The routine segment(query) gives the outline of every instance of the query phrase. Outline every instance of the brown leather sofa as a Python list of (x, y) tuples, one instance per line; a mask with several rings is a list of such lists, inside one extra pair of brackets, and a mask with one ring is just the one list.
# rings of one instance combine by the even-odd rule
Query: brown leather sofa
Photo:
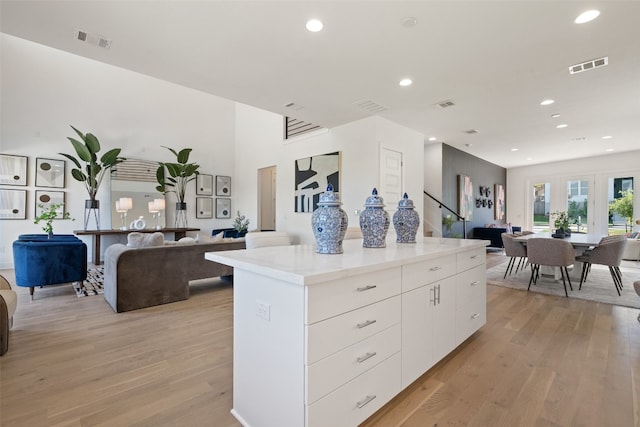
[(115, 244), (108, 247), (105, 253), (104, 274), (104, 297), (115, 312), (122, 312), (189, 299), (189, 281), (194, 280), (233, 275), (233, 268), (204, 259), (205, 252), (245, 249), (245, 241), (231, 242), (226, 241), (217, 243), (205, 243), (137, 248), (132, 248), (122, 244)]

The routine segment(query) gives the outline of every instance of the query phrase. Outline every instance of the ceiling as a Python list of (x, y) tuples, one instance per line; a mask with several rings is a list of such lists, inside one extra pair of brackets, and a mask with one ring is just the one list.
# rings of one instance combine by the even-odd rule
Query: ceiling
[[(378, 115), (471, 154), (504, 167), (514, 167), (639, 149), (640, 135), (640, 2), (636, 1), (306, 1), (18, 1), (2, 0), (0, 28), (2, 32), (236, 101), (331, 128), (375, 114), (356, 105), (366, 99), (385, 108)], [(606, 56), (610, 59), (607, 66), (571, 75), (568, 66)], [(76, 29), (111, 40), (110, 48), (104, 49), (75, 39)], [(601, 15), (590, 23), (578, 25), (572, 21), (587, 9), (600, 9)], [(324, 21), (324, 30), (315, 34), (305, 30), (305, 22), (312, 17)], [(400, 87), (398, 83), (405, 76), (414, 80), (412, 86)], [(456, 105), (444, 109), (436, 106), (447, 99)], [(402, 24), (408, 16), (418, 22), (409, 28)], [(551, 106), (539, 105), (547, 97), (556, 100)], [(284, 107), (293, 101), (295, 108)]]

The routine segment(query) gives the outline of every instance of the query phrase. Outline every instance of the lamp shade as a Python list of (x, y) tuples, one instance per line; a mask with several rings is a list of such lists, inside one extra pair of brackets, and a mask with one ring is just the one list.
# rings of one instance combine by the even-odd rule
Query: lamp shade
[(120, 208), (123, 210), (128, 210), (132, 209), (133, 205), (133, 201), (132, 198), (126, 197), (124, 197), (119, 199)]
[(157, 211), (164, 210), (165, 208), (165, 199), (154, 199), (153, 202)]
[(116, 211), (120, 213), (125, 211), (121, 209), (120, 202), (120, 200), (116, 200), (115, 203)]
[(158, 212), (158, 210), (156, 206), (154, 201), (149, 201), (148, 204), (148, 210), (150, 213), (154, 213)]

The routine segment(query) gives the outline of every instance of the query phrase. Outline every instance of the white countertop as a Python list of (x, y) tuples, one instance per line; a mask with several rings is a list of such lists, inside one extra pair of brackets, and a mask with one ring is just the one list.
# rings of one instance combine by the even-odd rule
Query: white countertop
[(395, 267), (414, 262), (418, 262), (477, 248), (484, 248), (488, 242), (483, 240), (418, 237), (416, 244), (402, 244), (387, 241), (387, 248), (362, 248), (362, 239), (347, 240), (343, 242), (344, 254), (317, 254), (315, 245), (301, 245), (266, 247), (244, 250), (209, 252), (205, 253), (205, 259), (299, 285), (307, 285), (347, 277), (358, 274)]

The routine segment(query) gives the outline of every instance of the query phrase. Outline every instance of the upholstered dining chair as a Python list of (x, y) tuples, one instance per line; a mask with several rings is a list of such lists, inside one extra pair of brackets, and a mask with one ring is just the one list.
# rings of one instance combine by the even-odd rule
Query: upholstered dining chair
[(516, 268), (516, 275), (521, 267), (524, 270), (527, 264), (527, 251), (526, 246), (521, 243), (514, 240), (515, 234), (513, 233), (503, 233), (501, 235), (506, 256), (510, 257), (503, 279), (506, 278), (507, 274), (511, 275), (515, 264)]
[(553, 238), (531, 238), (527, 240), (527, 256), (532, 267), (528, 290), (530, 289), (532, 283), (535, 285), (540, 274), (540, 266), (558, 267), (561, 273), (566, 297), (568, 297), (566, 282), (568, 281), (570, 289), (573, 291), (567, 268), (574, 263), (575, 253), (572, 244), (565, 240)]
[(614, 285), (619, 296), (621, 295), (621, 291), (623, 286), (622, 281), (622, 274), (619, 268), (627, 241), (626, 235), (614, 235), (612, 236), (606, 236), (602, 238), (597, 246), (587, 251), (580, 255), (575, 257), (575, 260), (583, 263), (579, 290), (581, 290), (582, 285), (586, 280), (592, 264), (604, 265), (608, 266)]

